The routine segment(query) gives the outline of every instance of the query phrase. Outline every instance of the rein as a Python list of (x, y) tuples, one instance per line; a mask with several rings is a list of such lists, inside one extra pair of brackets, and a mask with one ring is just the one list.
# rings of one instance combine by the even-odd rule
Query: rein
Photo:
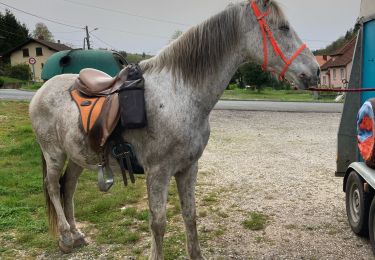
[(283, 80), (285, 78), (285, 74), (289, 67), (298, 55), (307, 47), (306, 44), (302, 44), (301, 46), (294, 54), (289, 60), (287, 60), (280, 48), (272, 33), (269, 28), (265, 20), (265, 16), (269, 15), (269, 11), (262, 13), (256, 4), (254, 0), (250, 0), (250, 5), (253, 11), (260, 26), (262, 34), (263, 42), (264, 64), (263, 62), (262, 69), (263, 71), (267, 71), (268, 58), (267, 45), (267, 36), (273, 48), (275, 54), (281, 58), (285, 65), (279, 77), (280, 80)]

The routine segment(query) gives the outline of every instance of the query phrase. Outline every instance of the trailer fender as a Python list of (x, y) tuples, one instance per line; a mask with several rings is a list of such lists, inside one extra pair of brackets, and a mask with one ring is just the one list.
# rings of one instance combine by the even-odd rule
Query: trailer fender
[(375, 189), (375, 169), (373, 169), (369, 167), (363, 162), (355, 162), (351, 164), (350, 164), (345, 174), (344, 180), (343, 183), (343, 190), (345, 193), (345, 190), (347, 179), (350, 173), (350, 172), (354, 171), (358, 173), (361, 178), (373, 189)]

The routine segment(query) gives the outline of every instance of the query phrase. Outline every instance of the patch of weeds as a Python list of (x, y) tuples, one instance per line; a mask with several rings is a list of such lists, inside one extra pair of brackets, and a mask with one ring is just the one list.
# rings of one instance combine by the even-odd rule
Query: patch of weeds
[(289, 230), (293, 230), (297, 229), (297, 225), (293, 224), (287, 224), (289, 225), (285, 225), (284, 227)]
[(217, 237), (223, 236), (225, 234), (225, 230), (221, 228), (220, 229), (214, 230), (213, 233), (214, 236)]
[(123, 244), (127, 244), (137, 242), (140, 238), (140, 236), (138, 232), (134, 232), (124, 228), (109, 228), (109, 229), (102, 231), (102, 232), (98, 237), (98, 242), (103, 243), (111, 244), (114, 243)]
[(123, 210), (122, 211), (124, 215), (131, 218), (135, 218), (137, 214), (137, 209), (133, 207), (128, 207), (130, 208), (127, 208)]
[(330, 224), (326, 224), (322, 227), (326, 230), (327, 230), (327, 234), (330, 235), (336, 235), (339, 231), (334, 225)]
[(185, 235), (182, 231), (178, 231), (171, 234), (170, 234), (166, 237), (165, 237), (163, 245), (164, 252), (164, 256), (166, 260), (170, 259), (171, 260), (182, 258), (183, 259), (187, 258), (185, 248)]
[(228, 218), (229, 216), (226, 212), (222, 211), (220, 211), (220, 210), (216, 212), (217, 215), (222, 218)]
[(137, 220), (144, 221), (148, 221), (149, 219), (149, 211), (147, 210), (143, 210), (139, 212), (138, 211), (135, 217)]
[(267, 223), (269, 218), (268, 216), (260, 212), (251, 212), (247, 218), (242, 223), (245, 228), (256, 231), (257, 230), (261, 230), (265, 229)]
[(261, 236), (256, 236), (254, 239), (256, 243), (260, 243), (265, 239)]
[(211, 192), (211, 193), (204, 197), (203, 199), (204, 205), (208, 206), (211, 205), (216, 204), (218, 201), (217, 194), (215, 192)]
[(303, 228), (308, 231), (314, 231), (318, 229), (318, 227), (317, 226), (307, 225), (303, 225)]
[(136, 248), (132, 250), (132, 253), (137, 256), (139, 257), (142, 253), (144, 251), (140, 248)]
[(203, 218), (204, 217), (208, 216), (207, 215), (207, 211), (205, 210), (201, 210), (200, 212), (199, 210), (198, 216)]

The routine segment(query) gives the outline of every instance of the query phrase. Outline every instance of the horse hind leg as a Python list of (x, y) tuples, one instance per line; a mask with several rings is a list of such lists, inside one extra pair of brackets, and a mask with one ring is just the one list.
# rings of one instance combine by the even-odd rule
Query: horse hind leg
[(70, 226), (70, 229), (74, 243), (73, 242), (73, 247), (84, 246), (88, 244), (83, 233), (77, 228), (74, 216), (74, 192), (75, 192), (78, 180), (83, 170), (83, 168), (72, 161), (70, 159), (69, 161), (64, 174), (60, 182), (61, 186), (61, 192), (64, 205), (64, 211), (66, 219)]
[(63, 253), (68, 253), (72, 251), (73, 247), (73, 240), (72, 235), (70, 231), (70, 226), (66, 219), (61, 201), (60, 186), (59, 182), (61, 174), (63, 170), (66, 157), (64, 153), (55, 149), (47, 152), (42, 146), (43, 155), (42, 156), (43, 164), (43, 168), (44, 186), (50, 230), (53, 233), (57, 233), (58, 230), (60, 236), (59, 241), (59, 247)]
[(198, 237), (196, 222), (196, 217), (195, 194), (195, 187), (197, 175), (198, 168), (195, 162), (188, 170), (180, 172), (175, 175), (182, 211), (184, 221), (186, 230), (186, 239), (187, 249), (190, 259), (204, 259), (201, 253)]

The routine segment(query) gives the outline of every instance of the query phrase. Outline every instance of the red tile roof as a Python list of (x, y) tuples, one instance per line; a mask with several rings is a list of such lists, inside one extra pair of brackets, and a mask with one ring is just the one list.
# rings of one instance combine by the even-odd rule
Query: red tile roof
[(43, 40), (28, 38), (26, 41), (19, 45), (9, 50), (2, 54), (2, 56), (6, 56), (11, 54), (13, 52), (21, 48), (25, 45), (31, 42), (36, 42), (45, 46), (55, 51), (71, 50), (72, 48), (63, 44), (51, 42)]
[(321, 66), (327, 62), (327, 61), (330, 57), (326, 55), (319, 55), (315, 56), (315, 57), (319, 65), (320, 66)]
[(356, 42), (356, 38), (355, 36), (352, 40), (333, 54), (331, 54), (332, 58), (327, 62), (323, 65), (321, 66), (321, 70), (326, 70), (333, 67), (341, 67), (345, 66), (351, 62), (353, 57)]

